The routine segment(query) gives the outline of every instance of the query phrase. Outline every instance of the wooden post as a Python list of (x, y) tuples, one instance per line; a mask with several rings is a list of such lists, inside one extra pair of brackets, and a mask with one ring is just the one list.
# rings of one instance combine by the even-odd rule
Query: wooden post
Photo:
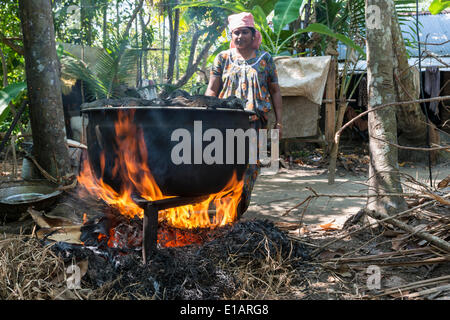
[(336, 109), (336, 102), (335, 98), (336, 90), (336, 66), (335, 57), (331, 57), (330, 66), (328, 74), (326, 90), (326, 97), (327, 101), (331, 101), (326, 103), (325, 116), (325, 137), (327, 144), (327, 154), (330, 154), (332, 144), (334, 140), (336, 121), (335, 117)]
[[(335, 175), (337, 158), (338, 154), (339, 146), (339, 138), (335, 141), (333, 140), (331, 144), (331, 149), (329, 154), (330, 160), (328, 172), (328, 184), (334, 184), (335, 180)], [(337, 119), (335, 127), (335, 132), (337, 132), (342, 126), (343, 121), (346, 109), (348, 104), (346, 102), (344, 103), (340, 103), (338, 108), (338, 112)]]

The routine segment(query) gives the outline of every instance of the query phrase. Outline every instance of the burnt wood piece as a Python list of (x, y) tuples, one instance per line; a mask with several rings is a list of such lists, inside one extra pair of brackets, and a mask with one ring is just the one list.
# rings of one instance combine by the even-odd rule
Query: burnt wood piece
[(156, 254), (157, 244), (157, 240), (158, 218), (158, 209), (151, 202), (146, 205), (144, 209), (143, 228), (143, 236), (142, 251), (143, 263), (146, 264), (148, 260), (152, 257), (155, 252)]
[(143, 263), (146, 264), (152, 256), (156, 253), (157, 247), (158, 214), (158, 211), (190, 204), (194, 204), (205, 201), (209, 196), (202, 196), (200, 197), (177, 197), (153, 201), (149, 201), (142, 198), (133, 197), (133, 199), (140, 207), (144, 209), (143, 228), (143, 238), (142, 251)]

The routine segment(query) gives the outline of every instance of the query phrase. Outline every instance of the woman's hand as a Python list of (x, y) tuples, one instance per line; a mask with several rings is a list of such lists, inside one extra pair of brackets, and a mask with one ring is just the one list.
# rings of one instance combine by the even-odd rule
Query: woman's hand
[(282, 137), (282, 126), (280, 122), (279, 123), (277, 119), (276, 122), (273, 127), (273, 129), (278, 129), (279, 131), (279, 141)]
[(269, 91), (271, 95), (272, 99), (273, 109), (274, 107), (275, 117), (276, 121), (274, 125), (274, 129), (278, 129), (279, 131), (279, 139), (283, 138), (282, 137), (282, 127), (281, 123), (282, 115), (282, 98), (280, 88), (278, 84), (279, 83), (269, 83)]

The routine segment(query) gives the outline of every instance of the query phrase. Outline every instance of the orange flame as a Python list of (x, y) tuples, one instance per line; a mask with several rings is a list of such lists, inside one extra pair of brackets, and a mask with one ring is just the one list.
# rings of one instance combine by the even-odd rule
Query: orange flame
[[(131, 218), (137, 216), (143, 219), (143, 210), (131, 198), (132, 190), (137, 190), (144, 199), (152, 201), (169, 198), (163, 195), (155, 181), (147, 165), (147, 151), (142, 131), (133, 124), (134, 112), (120, 111), (118, 119), (115, 125), (117, 148), (116, 152), (118, 159), (115, 164), (112, 172), (119, 176), (124, 186), (119, 193), (104, 182), (102, 178), (98, 178), (92, 173), (89, 163), (85, 158), (83, 169), (78, 178), (78, 182), (91, 194), (99, 197), (112, 206), (118, 209), (120, 213)], [(211, 194), (207, 200), (197, 204), (168, 209), (159, 213), (159, 221), (165, 221), (171, 226), (184, 229), (201, 228), (212, 228), (228, 224), (236, 220), (237, 208), (243, 188), (243, 180), (239, 181), (235, 173), (224, 189), (216, 194)], [(100, 162), (102, 177), (105, 167), (105, 156), (103, 151), (100, 156)], [(216, 207), (211, 220), (209, 213), (210, 202)]]

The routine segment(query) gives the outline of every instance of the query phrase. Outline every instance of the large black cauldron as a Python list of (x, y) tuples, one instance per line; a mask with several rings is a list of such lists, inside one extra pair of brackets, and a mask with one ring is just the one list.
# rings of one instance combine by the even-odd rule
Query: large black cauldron
[[(118, 118), (119, 111), (134, 111), (134, 123), (142, 129), (148, 154), (148, 166), (159, 187), (165, 196), (195, 196), (206, 195), (219, 192), (224, 188), (235, 170), (239, 180), (242, 176), (247, 164), (237, 164), (237, 144), (235, 138), (234, 145), (234, 152), (235, 158), (233, 164), (226, 164), (225, 159), (226, 151), (226, 129), (240, 129), (247, 130), (250, 126), (249, 116), (254, 113), (238, 109), (227, 109), (221, 108), (213, 109), (201, 107), (180, 107), (139, 106), (135, 107), (98, 107), (86, 108), (81, 111), (88, 117), (87, 134), (88, 153), (90, 165), (97, 177), (101, 177), (100, 154), (104, 150), (106, 160), (105, 171), (103, 175), (103, 180), (117, 191), (121, 190), (122, 182), (120, 177), (114, 177), (112, 172), (115, 163), (117, 146), (114, 124)], [(201, 121), (203, 132), (211, 128), (219, 129), (224, 139), (223, 144), (224, 164), (194, 164), (194, 141), (191, 141), (191, 164), (174, 164), (171, 158), (172, 150), (180, 141), (171, 141), (172, 131), (181, 128), (187, 129), (194, 140), (194, 121)], [(246, 153), (245, 162), (248, 163), (249, 139), (245, 139), (245, 147)], [(202, 142), (202, 150), (211, 142)]]

